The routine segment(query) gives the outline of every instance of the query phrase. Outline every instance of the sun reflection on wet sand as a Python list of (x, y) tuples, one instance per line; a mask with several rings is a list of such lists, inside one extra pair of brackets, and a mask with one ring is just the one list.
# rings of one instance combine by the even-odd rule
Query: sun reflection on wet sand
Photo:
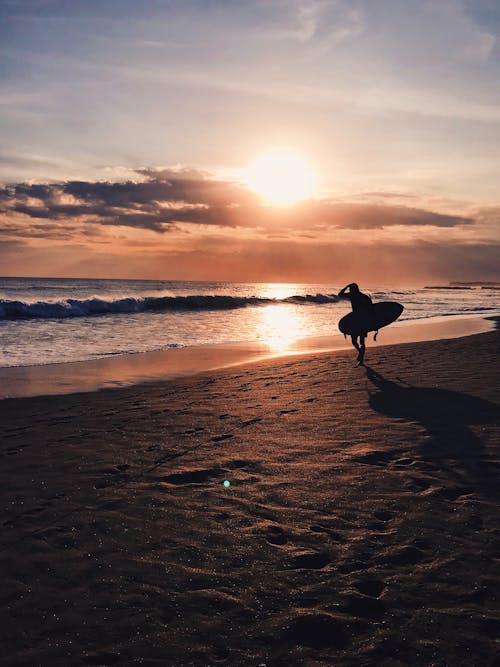
[(268, 305), (260, 310), (259, 338), (262, 342), (269, 346), (270, 350), (275, 353), (285, 351), (295, 342), (306, 335), (306, 323), (303, 317), (288, 305)]

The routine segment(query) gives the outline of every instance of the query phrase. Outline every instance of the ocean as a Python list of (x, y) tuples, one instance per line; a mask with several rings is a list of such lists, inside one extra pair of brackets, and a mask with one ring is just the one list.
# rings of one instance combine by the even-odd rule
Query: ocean
[[(0, 367), (27, 366), (77, 361), (219, 343), (254, 342), (265, 343), (271, 348), (283, 350), (294, 341), (313, 336), (327, 336), (338, 333), (337, 321), (350, 310), (349, 301), (337, 299), (336, 295), (343, 284), (289, 284), (87, 279), (33, 278), (0, 278)], [(361, 289), (377, 301), (398, 301), (406, 307), (400, 321), (451, 315), (479, 314), (500, 315), (500, 291), (494, 287), (484, 286), (390, 289), (378, 286), (360, 285)]]

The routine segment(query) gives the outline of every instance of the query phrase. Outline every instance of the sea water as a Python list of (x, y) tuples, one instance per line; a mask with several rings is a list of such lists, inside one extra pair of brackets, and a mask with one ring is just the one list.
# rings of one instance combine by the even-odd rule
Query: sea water
[[(338, 333), (337, 321), (350, 310), (349, 301), (336, 298), (341, 284), (287, 284), (85, 279), (0, 278), (0, 367), (26, 366), (87, 360), (121, 354), (129, 354), (219, 343), (258, 342), (279, 350), (299, 339)], [(377, 301), (395, 300), (406, 307), (400, 320), (412, 320), (447, 315), (479, 314), (500, 315), (500, 291), (493, 287), (435, 289), (423, 288), (390, 289), (379, 286), (360, 285), (361, 289)]]

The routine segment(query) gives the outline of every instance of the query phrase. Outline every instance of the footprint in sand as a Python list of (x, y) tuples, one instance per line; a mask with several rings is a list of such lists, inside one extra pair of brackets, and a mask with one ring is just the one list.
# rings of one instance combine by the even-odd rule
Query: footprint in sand
[(450, 488), (445, 488), (438, 494), (443, 498), (450, 501), (454, 501), (463, 496), (468, 495), (474, 493), (475, 489), (472, 487), (452, 487)]
[(255, 418), (249, 419), (242, 422), (240, 426), (240, 428), (245, 428), (261, 421), (262, 421), (262, 418), (257, 417)]
[(226, 662), (229, 656), (228, 648), (221, 644), (214, 647), (211, 651), (212, 661), (216, 663), (222, 663)]
[(369, 619), (377, 620), (381, 619), (385, 613), (385, 606), (382, 600), (373, 597), (362, 595), (352, 594), (354, 595), (349, 595), (341, 605), (341, 609), (354, 616)]
[(243, 459), (235, 459), (225, 462), (224, 463), (224, 467), (230, 469), (230, 470), (241, 469), (245, 472), (257, 473), (262, 471), (262, 466), (256, 461), (249, 460)]
[(264, 536), (267, 542), (273, 545), (283, 545), (287, 543), (288, 539), (283, 529), (279, 526), (272, 525), (268, 526), (264, 532)]
[(381, 595), (386, 586), (382, 580), (374, 578), (364, 578), (366, 579), (361, 579), (354, 583), (354, 587), (361, 593), (366, 596), (377, 598)]
[(280, 411), (280, 414), (289, 414), (298, 412), (298, 409), (284, 409)]
[(223, 434), (215, 436), (213, 436), (210, 440), (213, 442), (219, 442), (228, 439), (235, 437), (234, 436), (233, 434), (226, 433), (228, 434)]
[(408, 481), (403, 485), (410, 491), (418, 493), (427, 491), (431, 486), (432, 482), (427, 479), (420, 478), (416, 477), (410, 477)]
[(321, 569), (330, 563), (332, 561), (327, 554), (322, 552), (308, 552), (299, 554), (292, 559), (289, 566), (293, 569)]
[(324, 649), (328, 648), (340, 650), (346, 648), (350, 642), (350, 633), (349, 623), (326, 613), (317, 612), (315, 613), (301, 614), (292, 619), (288, 626), (287, 635), (294, 643), (318, 649)]
[(338, 541), (343, 541), (344, 538), (341, 533), (321, 524), (312, 524), (309, 528), (312, 532), (319, 533), (324, 533), (330, 536), (333, 540)]
[(161, 478), (161, 482), (178, 486), (194, 484), (202, 484), (208, 482), (212, 478), (222, 475), (224, 471), (219, 468), (211, 468), (207, 469), (189, 470), (183, 472), (171, 474)]
[(353, 572), (357, 572), (365, 570), (370, 566), (367, 561), (353, 560), (348, 560), (338, 566), (338, 571), (344, 574), (349, 574)]
[(371, 465), (386, 466), (393, 458), (393, 453), (385, 451), (374, 451), (367, 454), (362, 455), (353, 457), (352, 460), (359, 463)]
[(398, 468), (404, 468), (412, 466), (415, 462), (414, 459), (404, 457), (398, 459), (394, 461), (394, 466)]
[(190, 436), (198, 434), (203, 431), (206, 430), (202, 427), (195, 427), (184, 430), (181, 434), (182, 435)]
[(379, 520), (383, 522), (387, 522), (391, 520), (394, 516), (394, 512), (384, 510), (374, 511), (374, 516)]
[(421, 549), (415, 546), (407, 545), (406, 546), (395, 548), (383, 554), (377, 559), (380, 564), (387, 565), (413, 565), (418, 563), (423, 560), (424, 554)]

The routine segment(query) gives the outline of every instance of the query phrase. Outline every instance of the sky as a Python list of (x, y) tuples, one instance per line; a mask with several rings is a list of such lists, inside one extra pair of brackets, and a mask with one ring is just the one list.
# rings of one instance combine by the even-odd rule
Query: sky
[[(500, 280), (500, 2), (494, 0), (103, 0), (0, 0), (0, 275), (61, 276), (276, 282), (351, 282), (406, 285), (453, 280)], [(249, 169), (272, 151), (299, 156), (303, 176), (313, 177), (314, 187), (294, 201), (300, 190), (282, 169), (259, 167), (272, 189), (279, 170), (292, 200), (277, 204), (248, 180)]]

